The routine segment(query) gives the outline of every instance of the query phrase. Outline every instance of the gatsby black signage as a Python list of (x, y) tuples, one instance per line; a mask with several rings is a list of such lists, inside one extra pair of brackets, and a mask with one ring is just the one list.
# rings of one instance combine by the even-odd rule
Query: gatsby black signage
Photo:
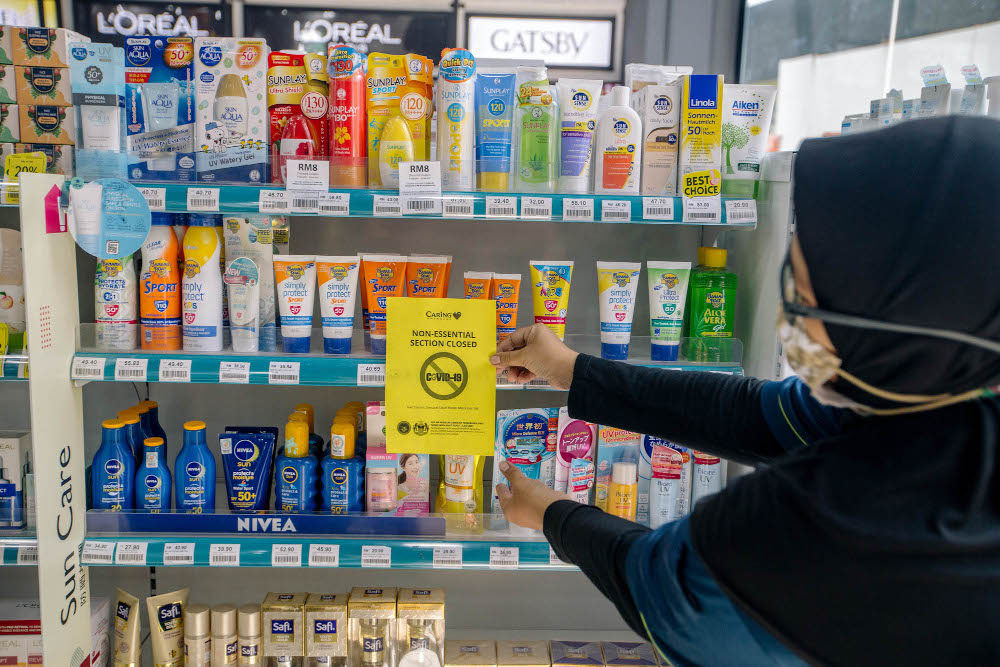
[(86, 2), (82, 0), (74, 0), (74, 13), (78, 31), (90, 37), (95, 41), (123, 45), (125, 38), (136, 36), (190, 37), (207, 36), (226, 36), (232, 33), (228, 6), (221, 4), (196, 4), (140, 3), (118, 4), (106, 2)]

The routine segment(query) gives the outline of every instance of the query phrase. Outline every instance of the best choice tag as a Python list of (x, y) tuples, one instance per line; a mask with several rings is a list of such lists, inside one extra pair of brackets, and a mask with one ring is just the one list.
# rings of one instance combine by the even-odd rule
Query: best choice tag
[(329, 174), (329, 162), (325, 160), (299, 160), (289, 159), (286, 164), (286, 187), (290, 190), (315, 190), (325, 191), (329, 190), (330, 179)]
[(400, 185), (399, 186), (400, 200), (403, 214), (442, 214), (442, 208), (440, 162), (408, 162), (400, 163), (399, 168)]

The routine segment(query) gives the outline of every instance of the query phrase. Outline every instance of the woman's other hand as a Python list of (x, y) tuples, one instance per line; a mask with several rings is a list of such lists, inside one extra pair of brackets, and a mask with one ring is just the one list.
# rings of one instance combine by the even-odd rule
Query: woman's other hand
[(566, 495), (551, 489), (540, 481), (529, 479), (515, 466), (506, 461), (500, 461), (500, 470), (507, 479), (509, 484), (498, 484), (495, 488), (503, 513), (509, 522), (530, 529), (541, 530), (546, 509), (554, 502), (569, 499)]
[(547, 380), (553, 388), (560, 390), (568, 390), (572, 381), (573, 371), (578, 353), (567, 347), (546, 325), (535, 324), (528, 327), (518, 329), (498, 345), (497, 353), (490, 357), (490, 363), (499, 370), (507, 369), (507, 379), (515, 383), (524, 384), (536, 378)]

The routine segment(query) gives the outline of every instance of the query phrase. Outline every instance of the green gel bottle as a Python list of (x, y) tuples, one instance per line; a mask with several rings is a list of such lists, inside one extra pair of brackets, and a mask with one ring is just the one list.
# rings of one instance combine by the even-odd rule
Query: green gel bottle
[(699, 248), (699, 266), (692, 272), (688, 302), (688, 348), (686, 358), (691, 361), (719, 363), (733, 361), (732, 345), (734, 318), (734, 310), (738, 281), (737, 275), (726, 270), (727, 251), (718, 247)]

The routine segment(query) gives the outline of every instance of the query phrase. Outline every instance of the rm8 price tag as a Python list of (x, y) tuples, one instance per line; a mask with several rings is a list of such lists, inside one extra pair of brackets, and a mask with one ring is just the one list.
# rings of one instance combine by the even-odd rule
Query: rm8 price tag
[(115, 381), (140, 382), (147, 382), (147, 373), (148, 359), (122, 358), (117, 358), (115, 364)]
[(238, 567), (240, 564), (240, 544), (211, 544), (209, 555), (209, 566), (225, 566)]
[(197, 212), (201, 211), (212, 212), (219, 212), (220, 188), (203, 188), (189, 187), (187, 191), (187, 207), (189, 211)]
[(490, 556), (489, 567), (493, 569), (517, 569), (519, 566), (519, 547), (490, 546)]
[(302, 564), (302, 544), (273, 544), (271, 554), (271, 563), (272, 567), (300, 567)]

